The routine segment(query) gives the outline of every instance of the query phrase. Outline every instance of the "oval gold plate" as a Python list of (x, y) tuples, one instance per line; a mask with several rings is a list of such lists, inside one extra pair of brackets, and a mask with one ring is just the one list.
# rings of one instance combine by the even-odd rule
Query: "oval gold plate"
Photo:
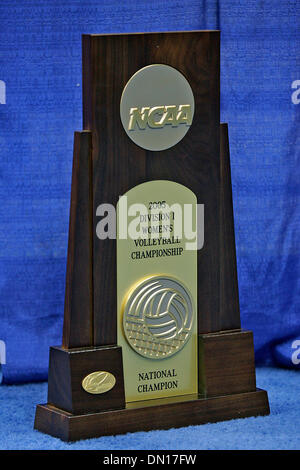
[(82, 384), (83, 389), (87, 392), (93, 394), (101, 394), (106, 392), (110, 390), (115, 386), (116, 380), (113, 374), (105, 371), (97, 371), (88, 375), (83, 379)]

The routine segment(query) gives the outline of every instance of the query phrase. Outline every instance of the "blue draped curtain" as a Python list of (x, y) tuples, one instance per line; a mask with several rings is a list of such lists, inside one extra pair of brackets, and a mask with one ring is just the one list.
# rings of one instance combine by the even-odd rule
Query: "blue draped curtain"
[(221, 121), (229, 123), (233, 190), (242, 327), (254, 331), (257, 363), (300, 368), (299, 260), (299, 114), (300, 110), (299, 29), (299, 1), (210, 0), (121, 0), (78, 0), (52, 1), (2, 0), (0, 4), (0, 233), (0, 356), (6, 349), (6, 364), (2, 366), (5, 383), (13, 383), (47, 379), (48, 346), (61, 343), (71, 176), (73, 132), (81, 129), (81, 33), (87, 33), (214, 29), (221, 29)]

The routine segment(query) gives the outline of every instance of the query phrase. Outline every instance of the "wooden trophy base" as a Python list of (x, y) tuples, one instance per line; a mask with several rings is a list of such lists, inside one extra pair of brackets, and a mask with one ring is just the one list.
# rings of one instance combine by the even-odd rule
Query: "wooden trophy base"
[[(99, 364), (106, 360), (107, 369), (113, 372), (120, 359), (120, 348), (112, 347), (66, 351), (53, 347), (50, 360), (48, 404), (38, 405), (36, 410), (35, 429), (66, 441), (72, 441), (100, 436), (185, 426), (270, 414), (267, 392), (256, 387), (253, 340), (252, 332), (243, 330), (232, 330), (222, 332), (199, 335), (200, 364), (199, 395), (186, 395), (161, 399), (155, 399), (125, 404), (123, 397), (117, 390), (108, 394), (116, 393), (116, 396), (110, 395), (111, 401), (104, 397), (103, 405), (107, 408), (102, 411), (87, 410), (89, 406), (101, 406), (90, 401), (89, 394), (80, 391), (81, 376), (88, 367), (94, 368), (94, 361)], [(61, 377), (72, 375), (76, 378), (72, 382), (63, 384)], [(71, 365), (72, 374), (68, 373), (68, 368), (60, 366), (64, 362)], [(64, 411), (58, 404), (74, 411)], [(66, 360), (62, 361), (60, 355), (65, 355)], [(108, 360), (107, 355), (116, 360)], [(85, 412), (75, 411), (85, 408)], [(83, 399), (84, 393), (87, 397), (85, 402)]]
[(76, 416), (50, 405), (38, 405), (36, 412), (35, 429), (66, 441), (73, 441), (81, 439), (92, 438), (108, 435), (121, 434), (129, 432), (145, 431), (159, 429), (177, 428), (182, 426), (197, 425), (212, 422), (269, 414), (269, 408), (267, 392), (258, 388), (256, 391), (238, 394), (208, 398), (199, 398), (193, 395), (182, 396), (171, 399), (156, 399), (145, 402), (138, 402), (127, 404), (125, 409), (86, 414)]

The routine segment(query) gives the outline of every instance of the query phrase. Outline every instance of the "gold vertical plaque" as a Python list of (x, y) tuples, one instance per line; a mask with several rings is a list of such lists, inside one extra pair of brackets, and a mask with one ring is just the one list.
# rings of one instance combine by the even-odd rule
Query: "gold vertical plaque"
[[(117, 248), (118, 345), (122, 345), (126, 402), (197, 393), (197, 261), (196, 236), (196, 214), (197, 200), (195, 194), (185, 186), (171, 181), (155, 180), (138, 185), (127, 192), (119, 201), (117, 208), (118, 231)], [(184, 226), (184, 210), (189, 205), (192, 216), (189, 234)], [(124, 216), (127, 212), (127, 233), (124, 233)], [(191, 242), (191, 233), (195, 234), (193, 240), (194, 246)], [(144, 213), (142, 207), (148, 210)]]

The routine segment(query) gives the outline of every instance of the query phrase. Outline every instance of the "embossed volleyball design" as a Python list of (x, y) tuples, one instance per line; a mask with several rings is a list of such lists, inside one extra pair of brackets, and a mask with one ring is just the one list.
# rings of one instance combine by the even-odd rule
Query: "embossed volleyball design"
[(137, 284), (130, 293), (125, 303), (123, 319), (123, 325), (126, 338), (129, 343), (134, 350), (143, 356), (154, 359), (160, 359), (171, 356), (184, 347), (190, 337), (193, 322), (194, 310), (191, 296), (187, 289), (176, 279), (165, 276), (153, 276)]

